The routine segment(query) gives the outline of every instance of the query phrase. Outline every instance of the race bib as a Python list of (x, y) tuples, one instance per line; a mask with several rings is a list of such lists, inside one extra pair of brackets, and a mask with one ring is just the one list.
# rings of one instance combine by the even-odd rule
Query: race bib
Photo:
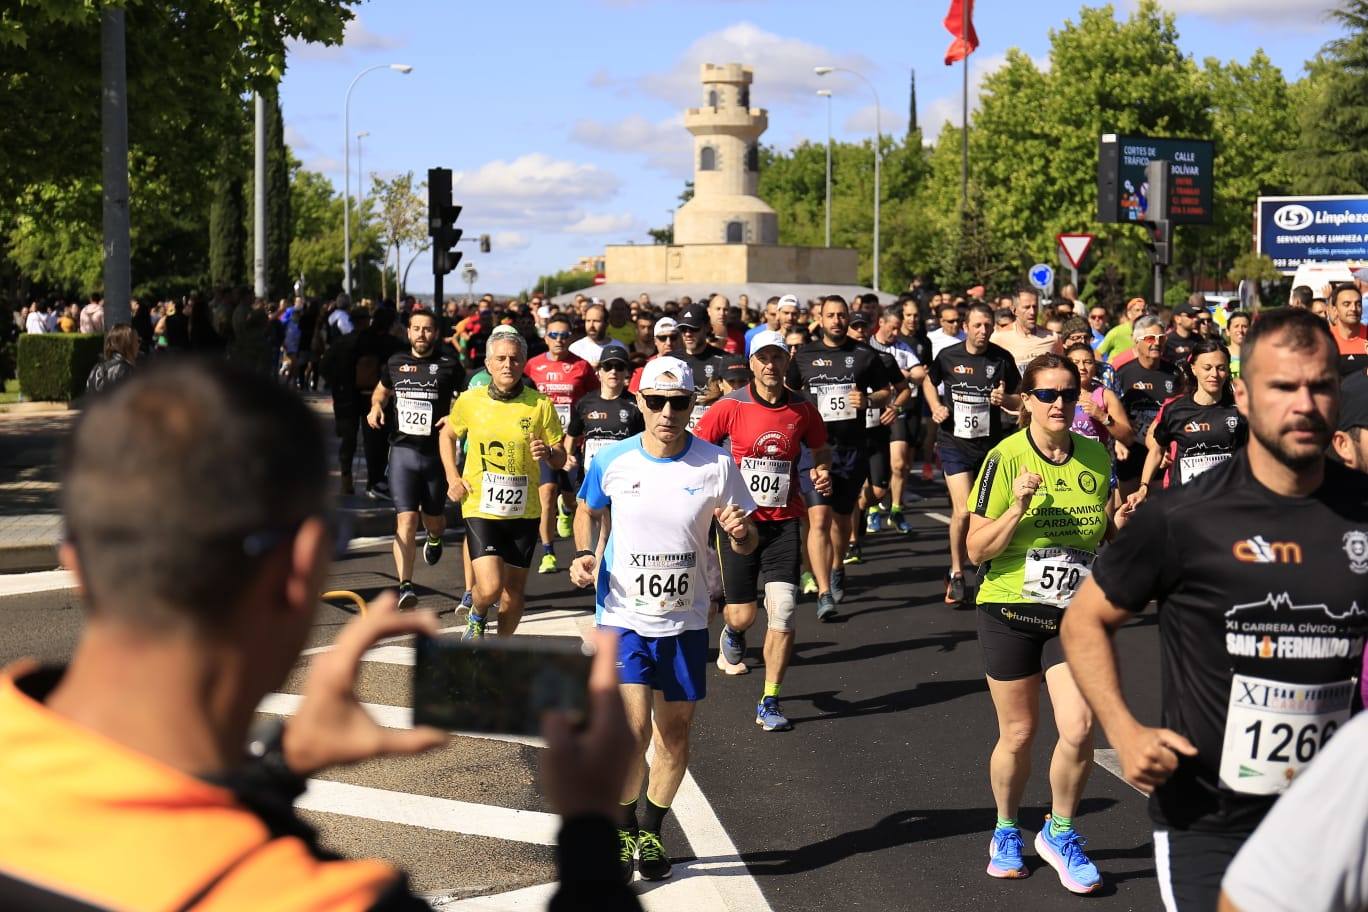
[(1024, 577), (1021, 591), (1022, 597), (1031, 601), (1064, 609), (1083, 580), (1090, 576), (1094, 553), (1083, 550), (1065, 547), (1049, 547), (1027, 549)]
[(1216, 454), (1204, 454), (1181, 457), (1179, 461), (1179, 481), (1184, 484), (1231, 458), (1231, 453), (1218, 453)]
[(792, 463), (786, 460), (747, 457), (742, 459), (741, 470), (747, 486), (757, 506), (775, 508), (784, 506), (788, 503), (791, 483)]
[(492, 515), (508, 517), (520, 517), (524, 515), (528, 504), (528, 478), (524, 475), (507, 475), (484, 471), (482, 478), (482, 492), (480, 512)]
[(693, 606), (697, 560), (694, 552), (668, 554), (632, 553), (628, 554), (627, 593), (629, 607), (648, 615), (663, 616), (672, 612), (688, 610)]
[(872, 429), (880, 426), (880, 419), (883, 410), (879, 408), (869, 408), (865, 410), (866, 412), (866, 420), (865, 425), (867, 429)]
[(1232, 682), (1219, 771), (1220, 780), (1227, 787), (1242, 794), (1269, 795), (1283, 793), (1296, 776), (1324, 747), (1330, 738), (1350, 717), (1352, 700), (1358, 684), (1353, 678), (1326, 684), (1289, 684), (1237, 674)]
[[(1137, 441), (1143, 440), (1150, 426), (1156, 417), (1158, 412), (1152, 409), (1137, 409), (1133, 415), (1133, 426)], [(1144, 447), (1137, 447), (1138, 451), (1144, 453)]]
[(563, 430), (568, 427), (571, 415), (571, 405), (556, 404), (554, 407), (560, 421)]
[(706, 413), (708, 406), (701, 404), (695, 404), (692, 410), (689, 421), (687, 425), (687, 430), (692, 431), (701, 420)]
[(954, 437), (962, 439), (974, 439), (988, 436), (990, 429), (990, 412), (992, 407), (989, 402), (966, 402), (956, 399), (954, 403), (953, 427), (952, 432)]
[(816, 401), (820, 415), (825, 422), (851, 420), (858, 417), (858, 409), (849, 403), (850, 394), (855, 388), (854, 383), (842, 383), (838, 384), (820, 384), (811, 386), (811, 391)]
[(396, 401), (396, 411), (398, 431), (403, 434), (417, 436), (429, 436), (433, 429), (433, 403), (426, 400), (408, 398), (400, 396)]
[(597, 454), (606, 447), (618, 441), (605, 438), (587, 439), (584, 442), (584, 465), (586, 472)]

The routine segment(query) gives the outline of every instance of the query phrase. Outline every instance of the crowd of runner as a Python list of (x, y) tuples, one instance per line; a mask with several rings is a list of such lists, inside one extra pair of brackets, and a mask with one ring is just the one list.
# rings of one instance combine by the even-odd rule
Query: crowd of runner
[[(1044, 685), (1059, 736), (1050, 760), (1051, 810), (1032, 845), (1070, 893), (1094, 893), (1104, 882), (1075, 820), (1093, 763), (1094, 728), (1101, 724), (1129, 781), (1149, 794), (1159, 886), (1167, 910), (1368, 909), (1363, 778), (1352, 767), (1368, 744), (1361, 691), (1368, 605), (1368, 337), (1358, 282), (1323, 290), (1295, 289), (1291, 306), (1253, 315), (1191, 299), (1170, 311), (1133, 298), (1115, 313), (1065, 295), (1048, 303), (1030, 286), (1000, 297), (909, 292), (890, 304), (875, 297), (668, 300), (479, 301), (467, 307), (296, 305), (286, 324), (310, 312), (324, 341), (307, 374), (273, 366), (290, 383), (325, 383), (333, 398), (343, 491), (351, 495), (358, 439), (365, 450), (367, 495), (394, 503), (398, 609), (419, 606), (415, 575), (441, 562), (448, 501), (461, 507), (465, 640), (514, 636), (522, 615), (528, 574), (567, 571), (573, 585), (591, 589), (597, 626), (613, 635), (619, 692), (634, 747), (614, 815), (621, 881), (667, 879), (673, 867), (662, 827), (687, 768), (694, 711), (712, 673), (745, 674), (761, 659), (754, 722), (763, 733), (792, 730), (781, 701), (798, 624), (836, 618), (853, 594), (845, 576), (869, 535), (915, 536), (909, 508), (943, 486), (950, 503), (943, 604), (974, 612), (998, 738), (985, 762), (997, 819), (984, 822), (990, 877), (1027, 876), (1019, 817)], [(1153, 728), (1132, 716), (1117, 671), (1114, 631), (1153, 604), (1158, 605), (1163, 719)], [(1331, 803), (1353, 806), (1359, 827), (1333, 846), (1294, 835)], [(283, 341), (278, 364), (294, 364)], [(752, 633), (763, 606), (764, 636)]]

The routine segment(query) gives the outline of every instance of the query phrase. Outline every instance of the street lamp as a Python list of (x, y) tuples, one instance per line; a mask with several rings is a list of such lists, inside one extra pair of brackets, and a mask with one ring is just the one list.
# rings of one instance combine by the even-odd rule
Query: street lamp
[(874, 96), (876, 116), (875, 167), (874, 215), (873, 236), (873, 283), (875, 290), (879, 290), (880, 260), (880, 213), (881, 107), (877, 90), (872, 82), (861, 73), (844, 67), (816, 66), (813, 72), (819, 76), (825, 76), (835, 72), (842, 72), (854, 76), (864, 82), (869, 88)]
[(829, 248), (831, 244), (831, 170), (832, 160), (832, 91), (825, 89), (819, 89), (816, 94), (827, 99), (827, 127), (826, 160), (825, 211), (825, 246)]
[(351, 133), (349, 123), (349, 107), (351, 93), (358, 81), (367, 74), (379, 69), (390, 69), (403, 74), (409, 74), (414, 67), (404, 64), (380, 64), (362, 70), (351, 82), (346, 92), (344, 105), (344, 289), (349, 298), (352, 290), (350, 244), (350, 161)]

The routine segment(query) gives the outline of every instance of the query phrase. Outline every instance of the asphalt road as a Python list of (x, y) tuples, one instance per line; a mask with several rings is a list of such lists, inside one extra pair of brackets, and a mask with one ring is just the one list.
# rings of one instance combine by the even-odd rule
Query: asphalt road
[[(975, 910), (1009, 904), (1014, 911), (1055, 909), (1067, 895), (1050, 869), (1031, 855), (1030, 838), (1048, 810), (1047, 764), (1054, 736), (1047, 710), (1034, 753), (1036, 770), (1021, 815), (1034, 874), (1024, 881), (995, 881), (983, 873), (994, 812), (985, 767), (996, 732), (970, 613), (941, 605), (945, 544), (944, 498), (933, 498), (918, 506), (912, 539), (886, 532), (866, 539), (866, 564), (850, 568), (847, 598), (836, 623), (819, 624), (811, 598), (800, 604), (796, 657), (782, 698), (795, 730), (765, 734), (751, 721), (763, 674), (728, 677), (710, 668), (709, 695), (698, 712), (690, 769), (702, 796), (666, 832), (666, 843), (681, 860), (681, 883), (644, 893), (650, 909), (763, 908), (757, 895), (744, 891), (753, 881), (774, 911), (833, 908)], [(384, 760), (328, 773), (305, 800), (306, 813), (339, 851), (385, 857), (411, 871), (415, 884), (451, 908), (501, 909), (553, 879), (551, 819), (536, 786), (539, 749), (529, 744), (465, 737), (422, 759)], [(1110, 910), (1159, 908), (1143, 797), (1096, 765), (1077, 821), (1105, 880), (1105, 890), (1085, 901)], [(26, 654), (57, 662), (69, 656), (80, 627), (79, 604), (69, 589), (0, 597), (0, 662)], [(534, 577), (523, 633), (572, 637), (589, 623), (589, 597), (571, 588), (564, 573)], [(1158, 717), (1157, 640), (1151, 618), (1142, 618), (1120, 634), (1127, 690), (1144, 719)], [(363, 667), (361, 698), (387, 712), (408, 705), (411, 654), (400, 641), (373, 654)], [(371, 595), (395, 583), (387, 546), (379, 544), (351, 553), (335, 567), (328, 585)], [(456, 549), (450, 546), (441, 565), (416, 572), (422, 605), (436, 609), (449, 627), (461, 589)], [(325, 648), (349, 614), (335, 607), (321, 607), (310, 645)], [(312, 658), (305, 654), (266, 709), (286, 713)], [(709, 805), (745, 866), (730, 858), (731, 845), (698, 823)], [(522, 889), (507, 902), (457, 899)], [(758, 663), (760, 631), (752, 638), (751, 663)]]

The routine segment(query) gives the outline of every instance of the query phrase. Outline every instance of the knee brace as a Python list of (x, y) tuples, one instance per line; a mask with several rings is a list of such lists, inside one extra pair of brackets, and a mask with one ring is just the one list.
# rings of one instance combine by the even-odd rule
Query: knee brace
[(796, 608), (796, 586), (792, 583), (766, 581), (764, 589), (764, 595), (767, 618), (767, 627), (774, 630), (789, 631), (794, 629), (793, 619)]

